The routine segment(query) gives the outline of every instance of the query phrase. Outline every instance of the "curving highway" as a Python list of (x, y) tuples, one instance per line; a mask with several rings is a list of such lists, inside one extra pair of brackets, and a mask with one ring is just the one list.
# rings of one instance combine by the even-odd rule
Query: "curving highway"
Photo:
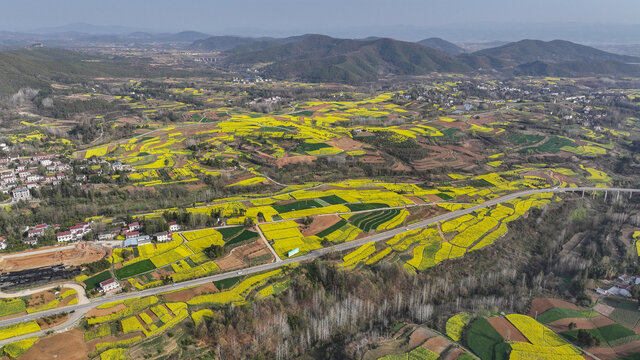
[(40, 336), (51, 331), (65, 331), (75, 325), (83, 315), (92, 309), (103, 304), (121, 300), (160, 294), (165, 292), (178, 290), (228, 278), (272, 270), (289, 264), (312, 260), (333, 252), (340, 252), (359, 247), (368, 243), (382, 241), (409, 230), (423, 228), (436, 223), (450, 220), (481, 209), (503, 203), (511, 200), (536, 194), (545, 193), (590, 192), (596, 191), (601, 192), (624, 193), (631, 195), (633, 193), (640, 193), (640, 189), (584, 187), (570, 188), (533, 189), (519, 192), (492, 199), (469, 208), (457, 210), (402, 227), (376, 234), (360, 239), (316, 250), (304, 255), (275, 262), (251, 267), (236, 271), (228, 272), (136, 292), (124, 293), (92, 299), (88, 303), (73, 305), (26, 315), (9, 319), (0, 320), (0, 327), (49, 316), (65, 312), (73, 312), (69, 320), (65, 323), (48, 330), (0, 341), (0, 347), (13, 341), (35, 336)]

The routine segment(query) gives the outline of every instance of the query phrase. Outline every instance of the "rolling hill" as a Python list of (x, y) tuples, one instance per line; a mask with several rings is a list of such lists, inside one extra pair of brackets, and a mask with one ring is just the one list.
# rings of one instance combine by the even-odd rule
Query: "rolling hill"
[(489, 57), (497, 58), (508, 63), (520, 65), (537, 61), (541, 61), (549, 63), (570, 62), (574, 61), (585, 62), (612, 61), (623, 63), (640, 63), (640, 58), (609, 53), (595, 48), (561, 40), (555, 40), (547, 42), (538, 40), (524, 40), (507, 44), (499, 47), (486, 49), (472, 53), (476, 56)]
[(452, 43), (440, 38), (433, 37), (431, 38), (425, 39), (417, 42), (418, 44), (438, 50), (439, 50), (451, 55), (456, 55), (464, 53), (465, 51), (464, 49)]
[(98, 76), (147, 76), (151, 77), (164, 76), (170, 76), (181, 72), (163, 68), (154, 68), (147, 66), (146, 61), (137, 61), (126, 59), (109, 59), (67, 50), (51, 48), (41, 48), (0, 52), (0, 96), (14, 93), (21, 88), (28, 87), (39, 89), (49, 87), (51, 83), (56, 82), (66, 83), (81, 81)]
[(339, 39), (321, 35), (306, 35), (294, 41), (260, 50), (229, 54), (225, 63), (232, 65), (267, 64), (263, 69), (267, 76), (278, 78), (325, 82), (329, 81), (346, 82), (358, 82), (375, 80), (384, 75), (420, 75), (435, 71), (448, 72), (469, 72), (471, 68), (448, 54), (418, 44), (388, 39), (355, 40), (349, 39)]
[(640, 76), (640, 66), (613, 61), (586, 62), (574, 61), (570, 62), (550, 63), (539, 61), (529, 63), (520, 65), (515, 68), (514, 75), (537, 76), (571, 77), (594, 76), (600, 75), (621, 76)]

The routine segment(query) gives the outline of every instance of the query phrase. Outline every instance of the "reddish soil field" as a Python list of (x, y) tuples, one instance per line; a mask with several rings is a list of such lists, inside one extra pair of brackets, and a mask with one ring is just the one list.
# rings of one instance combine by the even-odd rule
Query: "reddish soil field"
[(394, 171), (410, 171), (411, 169), (412, 168), (402, 163), (396, 162), (391, 166), (391, 170)]
[(535, 317), (537, 313), (537, 316), (548, 310), (555, 307), (565, 308), (577, 310), (580, 310), (580, 308), (573, 304), (558, 299), (548, 298), (537, 298), (532, 301), (528, 315), (531, 317)]
[(36, 320), (42, 330), (46, 330), (50, 328), (54, 327), (67, 321), (69, 317), (69, 315), (63, 315), (65, 316), (61, 316), (55, 317), (57, 316), (48, 317), (48, 318), (50, 322), (49, 324), (42, 318), (40, 318)]
[(432, 351), (438, 354), (440, 354), (446, 350), (451, 344), (451, 342), (446, 339), (442, 337), (433, 337), (428, 340), (422, 345), (423, 347)]
[(218, 290), (213, 283), (206, 283), (206, 284), (196, 287), (186, 289), (173, 293), (161, 295), (168, 301), (175, 302), (183, 302), (188, 300), (198, 295), (217, 292)]
[(119, 304), (115, 306), (107, 309), (99, 309), (95, 308), (90, 310), (86, 315), (85, 317), (87, 318), (92, 317), (96, 317), (100, 316), (109, 315), (125, 309), (127, 307), (123, 304)]
[(459, 348), (454, 348), (446, 353), (445, 355), (440, 358), (443, 360), (454, 360), (456, 359), (466, 352)]
[[(90, 341), (86, 343), (87, 350), (91, 353), (95, 350), (95, 346), (97, 343), (110, 342), (114, 342), (128, 339), (133, 338), (137, 336), (145, 337), (142, 332), (134, 332), (119, 337), (111, 336), (95, 339)], [(139, 319), (143, 324), (144, 322)]]
[(635, 354), (640, 352), (640, 341), (636, 341), (612, 348), (604, 348), (600, 347), (596, 348), (589, 348), (588, 351), (599, 358), (605, 360), (621, 358)]
[(424, 328), (418, 328), (410, 335), (409, 342), (409, 349), (412, 349), (417, 347), (424, 343), (428, 338), (434, 336), (434, 334)]
[(504, 339), (512, 341), (518, 341), (522, 342), (529, 343), (529, 342), (517, 328), (506, 319), (503, 317), (494, 317), (488, 319), (489, 323), (501, 334)]
[(423, 147), (428, 149), (434, 153), (429, 156), (412, 162), (412, 166), (418, 170), (428, 170), (446, 166), (446, 167), (457, 168), (457, 169), (464, 168), (473, 164), (473, 159), (478, 156), (467, 148), (452, 146), (443, 147), (427, 145), (423, 145)]
[(417, 204), (424, 204), (427, 202), (422, 199), (422, 198), (415, 196), (404, 196), (409, 199), (413, 202)]
[(593, 307), (593, 309), (596, 311), (605, 316), (609, 316), (615, 309), (614, 307), (608, 305), (602, 304), (598, 304)]
[(287, 165), (298, 164), (310, 164), (317, 160), (317, 156), (307, 155), (301, 155), (297, 156), (280, 158), (276, 160), (276, 167), (281, 168)]
[(83, 332), (77, 329), (74, 329), (69, 331), (44, 338), (39, 341), (31, 348), (24, 353), (19, 359), (24, 360), (63, 359), (66, 360), (84, 360), (88, 358), (88, 349), (84, 341), (84, 337)]
[(464, 130), (468, 128), (470, 126), (469, 125), (462, 121), (451, 122), (447, 122), (439, 120), (437, 120), (432, 122), (432, 124), (438, 125), (447, 128), (455, 128), (460, 130)]
[(360, 158), (360, 161), (364, 163), (379, 164), (383, 164), (386, 162), (384, 158), (377, 156), (368, 155)]
[[(51, 291), (49, 290), (42, 291), (31, 295), (29, 299), (26, 303), (26, 307), (31, 307), (40, 306), (48, 303), (56, 298), (55, 294), (54, 296), (55, 290), (51, 289)], [(64, 289), (61, 289), (61, 293), (64, 292)]]
[[(103, 258), (106, 254), (106, 250), (100, 250), (88, 245), (83, 247), (84, 243), (80, 243), (73, 249), (30, 255), (29, 252), (23, 252), (24, 256), (9, 258), (3, 258), (0, 262), (0, 271), (6, 272), (24, 270), (40, 267), (57, 265), (61, 264), (65, 265), (76, 266), (97, 261)], [(37, 250), (44, 250), (50, 248), (41, 248)]]
[(439, 202), (444, 201), (441, 198), (436, 195), (432, 194), (428, 194), (430, 195), (423, 195), (425, 196), (423, 197), (432, 202)]
[(341, 149), (346, 151), (359, 150), (362, 148), (363, 144), (354, 140), (349, 137), (342, 137), (341, 139), (328, 141), (326, 143), (330, 145)]
[(216, 263), (222, 271), (235, 269), (249, 265), (248, 264), (245, 257), (252, 258), (266, 254), (270, 254), (269, 251), (261, 240), (259, 240), (252, 243), (235, 248), (228, 255), (221, 259), (216, 261)]
[(68, 305), (73, 299), (77, 299), (77, 294), (73, 294), (75, 295), (69, 296), (61, 301), (58, 307), (63, 307)]
[(475, 159), (479, 160), (484, 159), (484, 156), (480, 155), (477, 153), (480, 149), (475, 143), (471, 142), (465, 142), (463, 146), (449, 145), (445, 145), (444, 148), (450, 149), (458, 152), (463, 153)]
[(558, 320), (551, 323), (547, 324), (550, 328), (557, 332), (569, 331), (569, 323), (575, 323), (578, 329), (592, 329), (613, 324), (615, 324), (615, 322), (603, 316), (599, 316), (593, 319), (573, 318), (567, 318)]
[(302, 233), (305, 237), (314, 235), (319, 232), (335, 224), (341, 220), (340, 216), (336, 215), (329, 215), (325, 216), (319, 216), (315, 217), (312, 223), (308, 227), (303, 229)]

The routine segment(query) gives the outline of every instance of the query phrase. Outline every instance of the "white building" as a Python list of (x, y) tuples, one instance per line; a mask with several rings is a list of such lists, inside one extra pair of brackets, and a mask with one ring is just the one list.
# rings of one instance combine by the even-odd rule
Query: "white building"
[(169, 232), (173, 232), (180, 231), (180, 225), (179, 225), (175, 222), (170, 222), (169, 224), (168, 222), (169, 228)]
[(65, 242), (69, 242), (74, 240), (74, 235), (69, 231), (63, 231), (65, 232), (60, 232), (56, 234), (57, 241), (60, 243)]
[(13, 189), (12, 194), (14, 201), (26, 200), (30, 200), (31, 198), (31, 194), (29, 190), (29, 189), (23, 187), (21, 188)]
[(156, 241), (161, 242), (166, 242), (171, 240), (171, 234), (167, 232), (161, 232), (155, 234)]
[(121, 287), (118, 281), (112, 278), (111, 278), (100, 283), (100, 291), (103, 292), (107, 292), (111, 291), (116, 290)]

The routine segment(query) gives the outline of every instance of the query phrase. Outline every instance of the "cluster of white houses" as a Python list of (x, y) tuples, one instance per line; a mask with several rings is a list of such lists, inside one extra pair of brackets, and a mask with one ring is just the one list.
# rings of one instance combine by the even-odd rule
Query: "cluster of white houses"
[[(27, 200), (31, 199), (30, 189), (36, 189), (46, 185), (57, 185), (68, 176), (63, 174), (72, 170), (71, 166), (56, 159), (57, 155), (49, 154), (37, 154), (30, 158), (20, 158), (17, 154), (12, 154), (0, 159), (0, 191), (7, 194), (11, 193), (14, 201)], [(46, 175), (39, 175), (39, 166), (45, 169)]]
[[(172, 240), (173, 232), (179, 231), (181, 227), (175, 222), (170, 222), (168, 231), (156, 233), (152, 236), (141, 233), (142, 225), (138, 222), (133, 222), (129, 224), (122, 222), (124, 226), (118, 231), (106, 232), (98, 234), (98, 240), (113, 240), (117, 235), (124, 236), (123, 247), (129, 247), (142, 245), (150, 243), (154, 239), (158, 242), (166, 242)], [(78, 241), (82, 240), (85, 235), (89, 234), (93, 230), (90, 223), (86, 222), (81, 222), (75, 224), (65, 231), (57, 232), (55, 235), (58, 243), (64, 243)], [(60, 225), (40, 224), (26, 229), (26, 238), (22, 239), (23, 243), (34, 246), (38, 243), (38, 238), (43, 236), (48, 228), (52, 228), (55, 230), (60, 230)], [(7, 244), (4, 238), (0, 238), (0, 250), (6, 249)]]
[(145, 234), (140, 231), (142, 227), (139, 223), (135, 222), (121, 229), (121, 234), (126, 238), (123, 242), (123, 247), (130, 247), (143, 245), (147, 244), (151, 242), (152, 238), (159, 242), (166, 242), (171, 240), (173, 235), (172, 232), (180, 230), (180, 226), (175, 222), (169, 222), (169, 231), (161, 232), (157, 233), (152, 236)]
[(56, 233), (56, 238), (59, 243), (66, 242), (77, 241), (82, 239), (85, 234), (91, 233), (92, 229), (89, 223), (85, 222), (80, 222), (82, 223), (77, 223), (66, 231)]

